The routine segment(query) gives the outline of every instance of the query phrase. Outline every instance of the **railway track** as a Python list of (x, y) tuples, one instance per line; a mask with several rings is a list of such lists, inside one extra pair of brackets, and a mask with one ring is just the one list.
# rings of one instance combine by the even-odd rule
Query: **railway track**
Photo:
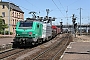
[[(57, 38), (59, 37), (55, 38), (57, 41), (53, 43), (53, 44), (46, 48), (42, 48), (42, 50), (38, 52), (27, 57), (22, 60), (58, 60), (63, 53), (70, 41), (71, 41), (69, 35), (63, 37), (61, 38)], [(55, 41), (54, 39), (53, 41)], [(68, 36), (68, 37), (67, 38), (67, 36)]]
[[(60, 54), (62, 54), (62, 53), (68, 44), (69, 42), (69, 36), (67, 34), (67, 36), (60, 40), (57, 41), (59, 42), (55, 44), (49, 48), (37, 55), (36, 57), (32, 58), (32, 60), (51, 60), (60, 59), (56, 57), (61, 57), (60, 56)], [(59, 55), (59, 56), (58, 56), (58, 55)]]
[(67, 37), (67, 41), (65, 38), (66, 42), (62, 43), (63, 46), (60, 47), (57, 52), (52, 58), (51, 60), (55, 60), (56, 58), (56, 60), (60, 58), (60, 54), (61, 56), (63, 52), (66, 48), (66, 47), (69, 43), (68, 39), (69, 41), (69, 37)]
[(25, 50), (26, 49), (11, 49), (0, 53), (0, 60), (2, 60), (7, 59), (7, 58), (12, 56)]
[[(63, 51), (68, 43), (70, 43), (68, 42), (69, 37), (65, 37), (65, 36), (63, 38), (60, 38), (60, 36), (57, 36), (55, 39), (51, 40), (52, 42), (51, 42), (52, 44), (47, 47), (44, 47), (44, 48), (41, 47), (40, 46), (46, 46), (49, 45), (45, 43), (45, 44), (41, 44), (41, 45), (32, 48), (28, 48), (28, 49), (19, 49), (17, 48), (17, 49), (13, 49), (0, 53), (0, 60), (4, 60), (5, 59), (5, 60), (15, 60), (16, 59), (16, 60), (23, 59), (23, 60), (39, 60), (40, 58), (42, 60), (47, 58), (47, 59), (53, 60), (56, 59), (58, 57), (58, 54), (62, 54), (63, 52), (62, 51)], [(66, 39), (66, 40), (63, 40)], [(56, 43), (56, 42), (58, 42)], [(27, 54), (29, 54), (27, 55)], [(25, 56), (23, 57), (23, 56)], [(22, 57), (20, 58), (20, 57)], [(37, 58), (37, 57), (39, 57)], [(62, 52), (62, 53), (61, 52)], [(37, 54), (38, 53), (38, 54)], [(40, 54), (39, 53), (40, 53)], [(60, 56), (59, 57), (60, 57)], [(27, 58), (27, 59), (26, 59)]]

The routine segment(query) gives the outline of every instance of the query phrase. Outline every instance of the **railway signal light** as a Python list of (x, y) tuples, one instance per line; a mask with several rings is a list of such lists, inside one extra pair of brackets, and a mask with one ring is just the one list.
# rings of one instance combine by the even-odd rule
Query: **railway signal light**
[(73, 24), (75, 24), (76, 20), (76, 18), (73, 13), (72, 20)]
[(60, 22), (61, 33), (63, 30), (62, 31), (63, 26), (62, 23), (64, 22)]
[(74, 31), (73, 32), (75, 35), (76, 38), (76, 32), (77, 28), (76, 30), (77, 26), (75, 14), (74, 13), (72, 17), (73, 27)]
[(74, 24), (74, 29), (76, 29), (77, 25), (77, 23)]
[(72, 18), (73, 25), (76, 21), (76, 18)]

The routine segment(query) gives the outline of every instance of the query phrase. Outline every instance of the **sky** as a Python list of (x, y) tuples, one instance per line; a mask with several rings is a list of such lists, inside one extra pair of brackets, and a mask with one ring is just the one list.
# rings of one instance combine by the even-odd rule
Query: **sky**
[(24, 10), (24, 19), (26, 19), (28, 17), (32, 17), (30, 13), (29, 15), (29, 12), (33, 11), (37, 12), (36, 15), (37, 16), (45, 17), (47, 15), (46, 10), (47, 9), (49, 9), (49, 15), (47, 16), (51, 17), (55, 17), (57, 19), (54, 21), (53, 22), (54, 25), (59, 25), (61, 21), (66, 25), (67, 24), (72, 24), (72, 15), (75, 14), (76, 19), (76, 23), (78, 23), (79, 25), (80, 21), (80, 8), (82, 8), (81, 11), (81, 23), (84, 24), (90, 24), (90, 0), (1, 0), (4, 1), (8, 2), (8, 1), (15, 4), (21, 8), (22, 10), (23, 12)]

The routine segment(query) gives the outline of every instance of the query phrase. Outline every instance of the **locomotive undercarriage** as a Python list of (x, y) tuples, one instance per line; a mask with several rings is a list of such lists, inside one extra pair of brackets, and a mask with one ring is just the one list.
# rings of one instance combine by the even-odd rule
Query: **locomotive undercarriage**
[(17, 47), (24, 46), (30, 46), (36, 43), (37, 41), (37, 39), (33, 38), (17, 38), (17, 37), (13, 39), (13, 47)]
[(53, 37), (50, 36), (46, 38), (34, 38), (22, 37), (15, 37), (13, 40), (13, 47), (17, 48), (16, 47), (26, 46), (30, 46), (40, 44), (44, 42), (44, 41), (48, 41)]

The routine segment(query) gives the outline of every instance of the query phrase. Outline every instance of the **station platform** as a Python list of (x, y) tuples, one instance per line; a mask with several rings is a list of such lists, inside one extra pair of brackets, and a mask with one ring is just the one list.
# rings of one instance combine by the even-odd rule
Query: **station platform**
[(90, 42), (71, 42), (68, 46), (66, 50), (64, 52), (60, 59), (63, 60), (90, 60)]

